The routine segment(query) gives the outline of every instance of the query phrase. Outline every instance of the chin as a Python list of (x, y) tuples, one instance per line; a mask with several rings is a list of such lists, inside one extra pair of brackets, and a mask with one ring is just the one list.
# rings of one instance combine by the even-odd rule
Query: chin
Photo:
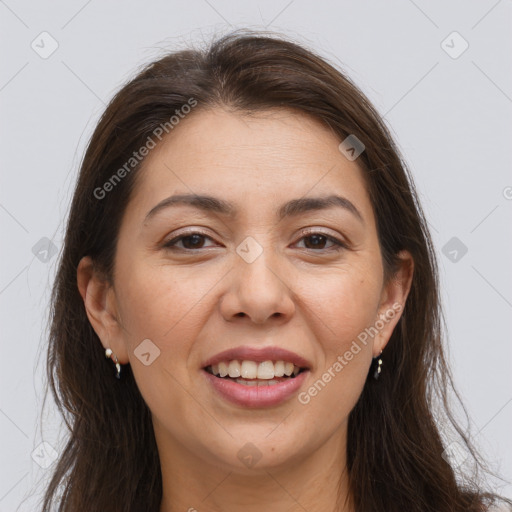
[(250, 432), (244, 429), (244, 436), (232, 431), (233, 436), (228, 443), (222, 443), (219, 452), (213, 455), (215, 465), (221, 465), (228, 470), (241, 474), (253, 475), (270, 470), (284, 469), (297, 462), (305, 457), (305, 450), (303, 442), (288, 435), (284, 436), (286, 443), (282, 442), (280, 435), (273, 438), (268, 429), (262, 429), (260, 436), (253, 428)]

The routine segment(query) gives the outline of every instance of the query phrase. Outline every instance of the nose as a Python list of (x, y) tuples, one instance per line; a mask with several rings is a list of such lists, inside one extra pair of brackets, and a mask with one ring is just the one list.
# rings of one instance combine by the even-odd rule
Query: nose
[(293, 315), (295, 311), (294, 294), (283, 270), (277, 263), (275, 258), (271, 260), (269, 254), (271, 250), (266, 249), (255, 261), (248, 263), (236, 254), (233, 271), (228, 274), (229, 283), (226, 292), (221, 299), (220, 304), (221, 313), (225, 320), (232, 322), (242, 318), (249, 319), (256, 324), (263, 324), (273, 319), (280, 323), (288, 321)]

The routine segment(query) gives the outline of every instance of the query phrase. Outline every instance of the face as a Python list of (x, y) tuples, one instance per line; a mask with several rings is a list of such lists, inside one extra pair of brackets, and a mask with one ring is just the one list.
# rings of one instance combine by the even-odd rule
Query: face
[[(371, 360), (382, 351), (399, 317), (409, 286), (399, 279), (384, 284), (382, 263), (373, 211), (357, 161), (349, 161), (338, 149), (340, 140), (316, 120), (285, 110), (247, 116), (218, 109), (194, 113), (186, 119), (147, 157), (121, 224), (116, 254), (114, 284), (105, 297), (111, 321), (89, 312), (90, 318), (104, 345), (112, 347), (122, 364), (130, 363), (141, 394), (150, 408), (158, 443), (211, 464), (242, 472), (248, 468), (238, 451), (249, 442), (257, 448), (260, 468), (282, 467), (310, 456), (330, 438), (344, 443), (347, 419), (364, 386)], [(282, 376), (282, 366), (262, 361), (294, 363), (300, 371), (295, 377)], [(244, 383), (236, 383), (237, 363), (227, 366), (228, 377), (213, 376), (232, 360), (239, 360)], [(172, 196), (212, 196), (215, 200), (190, 201)]]

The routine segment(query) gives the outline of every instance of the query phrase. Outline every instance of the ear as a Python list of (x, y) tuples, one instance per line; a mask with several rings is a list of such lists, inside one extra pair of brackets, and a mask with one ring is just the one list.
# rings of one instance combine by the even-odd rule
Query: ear
[(380, 354), (387, 344), (403, 312), (408, 294), (411, 287), (414, 270), (414, 261), (410, 253), (404, 250), (397, 254), (399, 261), (398, 268), (395, 274), (388, 279), (388, 282), (383, 284), (377, 319), (381, 321), (384, 325), (376, 337), (373, 348), (373, 356), (375, 357)]
[(128, 361), (125, 345), (123, 341), (123, 330), (118, 313), (115, 292), (113, 287), (102, 274), (95, 269), (92, 259), (88, 256), (81, 259), (77, 269), (77, 283), (80, 294), (82, 296), (89, 321), (99, 338), (104, 348), (111, 348), (121, 364), (126, 364)]

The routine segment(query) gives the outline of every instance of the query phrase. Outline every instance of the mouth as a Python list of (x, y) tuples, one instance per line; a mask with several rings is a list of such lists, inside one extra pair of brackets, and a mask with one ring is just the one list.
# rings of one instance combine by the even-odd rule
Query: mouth
[(217, 378), (231, 381), (244, 386), (273, 386), (294, 379), (300, 374), (309, 370), (305, 367), (300, 367), (291, 362), (282, 360), (274, 361), (269, 360), (260, 362), (246, 360), (242, 361), (236, 360), (227, 360), (215, 364), (206, 366), (203, 370)]
[(278, 406), (284, 403), (297, 393), (304, 383), (310, 370), (306, 367), (300, 367), (290, 362), (281, 360), (275, 361), (270, 360), (264, 361), (233, 360), (229, 361), (223, 361), (202, 368), (206, 380), (218, 397), (240, 407), (249, 408), (265, 408)]

